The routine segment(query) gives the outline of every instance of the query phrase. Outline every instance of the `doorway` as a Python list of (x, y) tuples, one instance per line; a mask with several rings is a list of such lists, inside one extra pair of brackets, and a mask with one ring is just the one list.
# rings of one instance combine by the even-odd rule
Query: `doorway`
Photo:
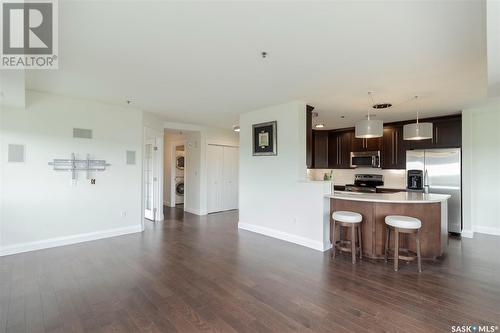
[(183, 208), (184, 204), (185, 184), (185, 144), (175, 145), (174, 152), (175, 150), (175, 159), (172, 161), (175, 165), (172, 166), (172, 170), (176, 170), (173, 173), (174, 178), (172, 183), (173, 185), (172, 191), (174, 192), (173, 196), (175, 199), (175, 206), (179, 208)]

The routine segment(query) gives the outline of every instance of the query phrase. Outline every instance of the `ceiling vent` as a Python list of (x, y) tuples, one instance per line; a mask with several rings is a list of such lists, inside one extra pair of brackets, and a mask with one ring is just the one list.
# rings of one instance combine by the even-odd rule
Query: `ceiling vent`
[(73, 128), (73, 137), (75, 138), (92, 139), (92, 131), (91, 129)]
[(25, 162), (25, 146), (21, 144), (9, 144), (8, 147), (8, 162)]
[(136, 152), (134, 151), (126, 151), (126, 164), (129, 165), (135, 165), (136, 163)]

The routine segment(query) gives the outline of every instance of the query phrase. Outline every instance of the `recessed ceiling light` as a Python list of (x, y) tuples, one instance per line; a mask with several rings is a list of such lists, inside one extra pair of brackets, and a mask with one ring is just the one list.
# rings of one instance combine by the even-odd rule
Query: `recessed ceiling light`
[(317, 124), (316, 123), (315, 128), (324, 128), (324, 124)]
[(234, 125), (233, 127), (233, 131), (236, 132), (240, 132), (240, 126), (238, 125)]
[(384, 109), (392, 107), (392, 104), (390, 103), (377, 103), (372, 106), (373, 109)]

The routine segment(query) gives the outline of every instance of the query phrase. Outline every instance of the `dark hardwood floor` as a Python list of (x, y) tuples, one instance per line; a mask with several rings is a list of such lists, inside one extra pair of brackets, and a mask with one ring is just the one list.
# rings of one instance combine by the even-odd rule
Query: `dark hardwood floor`
[(331, 261), (328, 254), (237, 229), (237, 211), (199, 217), (177, 209), (166, 209), (165, 222), (147, 222), (146, 232), (142, 233), (0, 258), (0, 332), (205, 332), (209, 331), (232, 332), (451, 332), (451, 325), (500, 325), (500, 271), (499, 238), (477, 235), (474, 239), (450, 240), (448, 253), (439, 263), (424, 262), (423, 273), (417, 274), (414, 264), (402, 264), (399, 272), (394, 272), (391, 264), (366, 260), (353, 266), (348, 255), (338, 255), (336, 260)]

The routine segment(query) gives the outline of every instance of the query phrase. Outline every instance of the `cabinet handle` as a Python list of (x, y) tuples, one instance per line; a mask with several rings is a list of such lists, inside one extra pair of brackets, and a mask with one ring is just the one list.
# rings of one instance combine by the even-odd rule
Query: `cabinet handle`
[(338, 146), (339, 162), (337, 163), (341, 164), (342, 162), (341, 147), (341, 139), (339, 136), (338, 141)]
[(399, 159), (398, 158), (398, 154), (399, 146), (398, 148), (399, 142), (398, 144), (399, 139), (399, 135), (397, 131), (395, 133), (396, 138), (395, 141), (395, 164), (397, 164)]
[(340, 138), (336, 137), (336, 163), (338, 166), (339, 162), (339, 139)]
[(396, 133), (392, 132), (391, 136), (392, 146), (391, 144), (392, 152), (391, 161), (393, 165), (395, 162), (395, 157), (394, 159), (395, 153), (395, 134)]
[(437, 126), (435, 130), (436, 134), (436, 139), (435, 143), (437, 144), (439, 140), (439, 135), (438, 128)]

